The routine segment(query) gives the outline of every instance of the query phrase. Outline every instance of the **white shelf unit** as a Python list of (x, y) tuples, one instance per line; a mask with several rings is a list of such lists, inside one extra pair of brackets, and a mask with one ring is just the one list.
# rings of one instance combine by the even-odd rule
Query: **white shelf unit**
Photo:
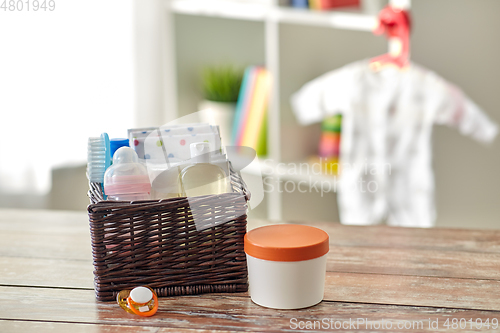
[(376, 17), (372, 15), (368, 15), (357, 12), (326, 12), (314, 11), (303, 9), (290, 8), (270, 3), (268, 4), (226, 0), (174, 0), (170, 2), (170, 9), (175, 13), (204, 16), (257, 21), (271, 21), (281, 23), (301, 24), (354, 30), (371, 31), (376, 24)]
[[(169, 14), (178, 14), (211, 17), (227, 18), (237, 20), (259, 21), (264, 23), (265, 57), (265, 63), (266, 67), (274, 78), (280, 78), (279, 24), (282, 23), (315, 26), (371, 32), (377, 23), (376, 15), (369, 15), (359, 11), (335, 11), (321, 12), (304, 9), (299, 9), (283, 6), (276, 0), (259, 0), (255, 1), (247, 0), (166, 0), (166, 8)], [(268, 108), (268, 154), (267, 158), (273, 160), (274, 169), (281, 160), (280, 105), (280, 81), (275, 79)], [(299, 181), (304, 180), (311, 180), (329, 183), (333, 190), (336, 181), (334, 177), (303, 174), (288, 175), (286, 171), (281, 173), (273, 172), (273, 181), (275, 185), (281, 180)], [(266, 193), (268, 210), (267, 215), (268, 220), (278, 221), (282, 219), (282, 194), (278, 191)], [(403, 2), (405, 7), (409, 7), (409, 0), (391, 0), (391, 3), (398, 2)]]

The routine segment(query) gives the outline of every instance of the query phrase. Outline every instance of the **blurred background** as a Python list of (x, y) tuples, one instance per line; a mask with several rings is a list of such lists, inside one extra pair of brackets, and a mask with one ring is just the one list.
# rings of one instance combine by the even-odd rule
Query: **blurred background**
[[(377, 14), (388, 1), (364, 0), (356, 7), (326, 9), (293, 7), (301, 5), (302, 1), (244, 0), (106, 0), (57, 0), (54, 10), (38, 11), (18, 11), (0, 10), (0, 108), (3, 139), (0, 143), (0, 208), (86, 210), (88, 182), (85, 175), (87, 138), (107, 131), (112, 137), (126, 137), (126, 130), (133, 127), (156, 126), (198, 110), (206, 98), (207, 68), (229, 67), (241, 71), (249, 66), (265, 66), (273, 76), (271, 101), (268, 108), (267, 149), (261, 157), (286, 162), (305, 162), (318, 153), (322, 125), (300, 126), (290, 108), (290, 96), (307, 82), (327, 72), (357, 60), (369, 58), (388, 52), (388, 40), (371, 33)], [(413, 21), (411, 40), (411, 59), (460, 87), (496, 122), (500, 122), (499, 66), (500, 50), (500, 2), (496, 0), (414, 0), (410, 2)], [(436, 125), (434, 129), (433, 160), (436, 181), (437, 227), (498, 228), (500, 219), (500, 139), (487, 147), (459, 134), (456, 129)], [(340, 221), (334, 193), (285, 193), (266, 193), (267, 199), (250, 214), (255, 218)]]

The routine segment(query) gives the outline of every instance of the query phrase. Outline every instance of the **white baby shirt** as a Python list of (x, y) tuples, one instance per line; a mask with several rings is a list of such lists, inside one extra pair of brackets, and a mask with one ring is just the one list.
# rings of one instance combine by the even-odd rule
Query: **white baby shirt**
[(368, 59), (353, 63), (323, 75), (304, 85), (291, 99), (295, 114), (301, 124), (306, 125), (320, 121), (326, 117), (339, 113), (343, 114), (341, 149), (341, 173), (337, 189), (340, 218), (343, 224), (362, 225), (378, 224), (386, 218), (389, 225), (420, 227), (430, 227), (434, 225), (436, 216), (434, 200), (434, 180), (431, 162), (431, 136), (433, 124), (443, 124), (456, 127), (463, 134), (483, 142), (491, 142), (499, 131), (478, 106), (464, 95), (462, 91), (434, 73), (412, 63), (408, 69), (385, 68), (378, 72), (370, 70)]

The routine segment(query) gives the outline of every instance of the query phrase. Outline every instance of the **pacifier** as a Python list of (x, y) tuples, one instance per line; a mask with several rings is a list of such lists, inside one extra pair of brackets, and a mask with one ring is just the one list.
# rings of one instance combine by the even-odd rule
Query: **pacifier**
[(157, 312), (158, 308), (158, 300), (157, 295), (154, 290), (149, 287), (145, 286), (140, 286), (130, 290), (123, 290), (118, 293), (117, 298), (117, 302), (123, 310), (129, 313), (134, 314), (141, 316), (148, 317), (153, 315)]

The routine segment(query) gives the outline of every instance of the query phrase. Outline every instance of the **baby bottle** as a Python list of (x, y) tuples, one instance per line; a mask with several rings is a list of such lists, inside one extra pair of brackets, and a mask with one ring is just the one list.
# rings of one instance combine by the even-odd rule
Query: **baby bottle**
[(106, 171), (104, 177), (104, 190), (109, 200), (119, 200), (124, 201), (145, 200), (150, 199), (151, 186), (149, 180), (147, 169), (139, 161), (138, 156), (132, 148), (128, 147), (122, 147), (115, 151), (113, 158), (113, 163)]

